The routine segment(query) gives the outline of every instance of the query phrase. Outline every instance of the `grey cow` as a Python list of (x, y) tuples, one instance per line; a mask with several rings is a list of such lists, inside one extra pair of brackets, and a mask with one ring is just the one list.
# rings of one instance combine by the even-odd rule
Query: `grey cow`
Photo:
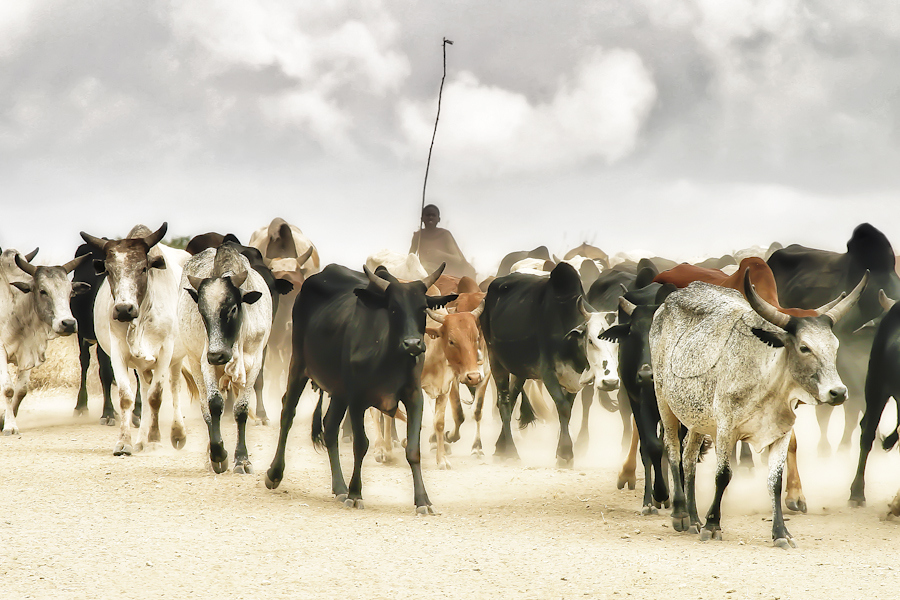
[[(744, 440), (756, 449), (770, 448), (768, 487), (773, 506), (773, 538), (777, 547), (797, 547), (784, 523), (781, 507), (782, 475), (796, 408), (799, 403), (839, 405), (847, 398), (847, 390), (837, 372), (835, 364), (838, 342), (831, 329), (856, 302), (867, 280), (868, 273), (847, 298), (840, 298), (816, 311), (819, 316), (793, 317), (783, 314), (759, 297), (745, 273), (744, 284), (749, 303), (736, 291), (698, 282), (671, 294), (654, 316), (649, 336), (655, 387), (674, 482), (673, 525), (676, 530), (700, 533), (700, 540), (721, 539), (721, 499), (732, 473), (730, 457), (737, 441)], [(716, 443), (716, 494), (701, 530), (694, 490), (696, 463), (704, 435), (711, 435)], [(682, 457), (678, 434), (679, 422), (687, 428)]]

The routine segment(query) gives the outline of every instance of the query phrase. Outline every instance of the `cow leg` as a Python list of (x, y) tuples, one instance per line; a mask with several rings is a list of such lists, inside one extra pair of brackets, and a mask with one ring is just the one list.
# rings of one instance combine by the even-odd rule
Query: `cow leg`
[(184, 417), (182, 411), (180, 401), (182, 364), (173, 362), (170, 366), (169, 373), (169, 383), (172, 397), (173, 407), (173, 418), (170, 435), (170, 439), (174, 448), (181, 449), (185, 446), (186, 440), (186, 430), (184, 424)]
[(497, 404), (501, 420), (501, 430), (495, 446), (495, 456), (501, 459), (514, 459), (518, 461), (519, 457), (513, 439), (510, 425), (515, 404), (524, 382), (518, 381), (516, 377), (508, 373), (498, 374), (495, 370), (494, 379), (498, 397)]
[(136, 384), (135, 391), (134, 406), (132, 412), (132, 425), (136, 428), (140, 427), (143, 407), (141, 387), (137, 371), (134, 371)]
[(133, 424), (134, 396), (131, 385), (131, 371), (125, 366), (121, 352), (116, 352), (118, 340), (113, 339), (113, 352), (110, 357), (115, 379), (117, 383), (121, 418), (119, 424), (119, 438), (112, 453), (116, 456), (125, 455), (131, 455), (133, 451), (132, 443), (131, 428)]
[(742, 441), (737, 444), (740, 448), (739, 460), (738, 465), (752, 471), (754, 467), (754, 463), (750, 445)]
[(343, 420), (342, 425), (342, 437), (343, 441), (349, 443), (352, 439), (352, 428), (350, 423), (349, 416)]
[(660, 412), (661, 420), (664, 430), (664, 443), (668, 453), (673, 482), (673, 491), (672, 518), (673, 528), (677, 531), (686, 531), (691, 526), (684, 489), (683, 470), (687, 468), (682, 463), (681, 441), (678, 435), (680, 423), (672, 412), (667, 403), (660, 401)]
[[(348, 408), (346, 401), (342, 397), (332, 396), (324, 420), (324, 441), (328, 453), (332, 479), (332, 492), (338, 502), (343, 502), (348, 499), (349, 490), (343, 477), (340, 460), (338, 440), (340, 427)], [(352, 427), (353, 421), (351, 416), (350, 422)]]
[(475, 440), (474, 438), (471, 454), (482, 458), (484, 455), (481, 437), (481, 423), (483, 415), (484, 400), (488, 381), (487, 375), (478, 386), (476, 386), (474, 397), (474, 411), (473, 416), (476, 426)]
[(451, 413), (453, 417), (454, 427), (452, 433), (445, 434), (444, 440), (449, 443), (454, 443), (460, 439), (460, 430), (461, 426), (465, 420), (465, 415), (462, 407), (462, 403), (460, 398), (459, 385), (455, 380), (451, 386), (450, 391), (449, 402), (451, 409)]
[[(859, 444), (860, 451), (856, 475), (851, 485), (849, 503), (850, 507), (862, 507), (866, 505), (865, 490), (865, 473), (868, 456), (871, 450), (877, 432), (877, 428), (889, 397), (887, 393), (881, 392), (877, 394), (871, 393), (866, 396), (866, 408), (861, 423), (861, 431)], [(898, 400), (898, 411), (900, 411), (900, 400)]]
[(580, 395), (582, 407), (582, 418), (579, 432), (575, 442), (574, 449), (576, 455), (582, 456), (586, 453), (590, 443), (588, 426), (591, 404), (593, 403), (594, 391), (594, 387), (591, 383), (582, 388)]
[[(730, 457), (736, 443), (732, 433), (719, 431), (717, 435), (716, 451), (717, 461), (715, 484), (716, 484), (714, 498), (706, 517), (706, 522), (700, 533), (700, 541), (707, 541), (711, 539), (722, 540), (721, 527), (721, 501), (725, 490), (732, 477), (732, 469), (730, 463)], [(780, 482), (779, 484), (779, 513), (780, 511)], [(779, 481), (782, 474), (779, 472)]]
[(433, 515), (435, 512), (425, 490), (420, 461), (421, 457), (420, 446), (421, 427), (423, 416), (424, 401), (421, 388), (417, 386), (407, 391), (403, 400), (407, 410), (407, 436), (406, 457), (412, 472), (414, 487), (414, 498), (417, 514), (424, 515)]
[(785, 525), (782, 510), (782, 479), (785, 461), (791, 436), (785, 435), (770, 446), (768, 488), (773, 508), (773, 521), (772, 536), (775, 546), (781, 548), (798, 547)]
[(560, 429), (558, 444), (556, 455), (557, 461), (557, 467), (570, 468), (574, 467), (574, 458), (573, 445), (569, 429), (569, 424), (574, 403), (575, 394), (565, 391), (552, 373), (544, 373), (543, 381), (555, 403), (559, 419)]
[(818, 447), (818, 455), (821, 457), (828, 457), (831, 453), (831, 448), (827, 436), (828, 428), (830, 420), (834, 407), (829, 405), (815, 405), (816, 418), (819, 426), (820, 436)]
[(269, 419), (266, 412), (264, 404), (264, 376), (267, 354), (267, 349), (264, 347), (262, 355), (261, 366), (253, 385), (256, 398), (256, 403), (255, 414), (258, 423), (264, 426), (269, 425)]
[(165, 379), (167, 375), (167, 369), (157, 369), (157, 371), (151, 374), (152, 378), (150, 384), (146, 385), (143, 381), (139, 382), (142, 387), (146, 386), (148, 403), (150, 410), (149, 420), (144, 414), (139, 432), (139, 439), (135, 446), (136, 451), (152, 450), (160, 448), (161, 436), (159, 426), (159, 412), (161, 405)]
[(690, 524), (689, 533), (698, 534), (702, 525), (697, 509), (696, 496), (696, 468), (703, 441), (703, 436), (695, 432), (689, 430), (685, 439), (682, 457), (682, 473), (684, 477), (684, 487), (686, 498), (687, 508)]
[(205, 393), (201, 393), (200, 398), (201, 412), (208, 429), (209, 441), (209, 453), (211, 468), (215, 473), (220, 474), (226, 471), (228, 467), (228, 456), (221, 433), (221, 420), (225, 406), (225, 400), (218, 386), (218, 379), (214, 367), (207, 362), (204, 355), (200, 363), (200, 370), (205, 388)]
[(80, 384), (74, 411), (74, 417), (86, 416), (88, 412), (87, 374), (90, 366), (90, 345), (86, 339), (81, 336), (79, 331), (78, 339), (79, 343), (80, 381)]
[[(371, 407), (370, 413), (375, 424), (377, 434), (375, 448), (375, 460), (380, 463), (389, 464), (394, 462), (392, 435), (392, 419), (377, 409)], [(344, 426), (351, 422), (351, 417), (344, 420)]]
[[(268, 489), (276, 489), (282, 480), (285, 466), (285, 458), (286, 444), (289, 432), (292, 426), (300, 396), (308, 382), (309, 378), (303, 375), (304, 366), (292, 357), (287, 386), (283, 397), (278, 442), (275, 455), (270, 466), (265, 475), (265, 483)], [(315, 441), (317, 431), (321, 433), (321, 407), (324, 393), (320, 390), (319, 400), (313, 420), (313, 436)]]
[(653, 474), (653, 499), (656, 507), (664, 506), (668, 508), (670, 504), (665, 472), (662, 464), (664, 452), (662, 442), (659, 438), (658, 432), (660, 416), (653, 386), (646, 386), (641, 388), (640, 410), (638, 411), (636, 421), (639, 427), (640, 444), (642, 451), (646, 448), (646, 455), (649, 459)]
[(9, 377), (7, 355), (2, 343), (0, 343), (0, 429), (4, 435), (9, 435), (13, 434), (12, 430), (8, 428), (8, 424), (16, 422), (12, 414), (12, 410), (11, 400), (14, 394), (14, 390)]
[(4, 415), (3, 432), (4, 435), (15, 435), (19, 434), (19, 430), (17, 426), (16, 419), (20, 405), (27, 392), (28, 385), (30, 380), (30, 370), (22, 370), (17, 373), (17, 380), (14, 388), (8, 386), (7, 391), (8, 404)]
[(103, 397), (103, 411), (100, 420), (100, 425), (115, 426), (118, 417), (112, 401), (111, 387), (114, 382), (114, 373), (109, 355), (97, 343), (96, 348), (99, 376)]
[(435, 400), (434, 425), (434, 432), (436, 443), (436, 459), (438, 468), (444, 470), (451, 469), (452, 467), (449, 461), (446, 457), (444, 433), (446, 407), (448, 400), (448, 394), (439, 394)]
[(795, 433), (792, 428), (787, 454), (787, 469), (785, 477), (786, 496), (785, 497), (785, 505), (789, 510), (807, 513), (807, 504), (802, 491), (802, 486), (799, 474), (797, 459), (797, 443)]
[(356, 403), (349, 409), (350, 422), (353, 429), (353, 444), (354, 464), (347, 495), (343, 502), (345, 508), (352, 508), (363, 509), (361, 471), (362, 463), (369, 446), (369, 442), (365, 432), (365, 408)]
[(629, 490), (634, 490), (636, 486), (636, 466), (638, 450), (639, 436), (636, 424), (632, 415), (629, 420), (630, 428), (630, 444), (628, 452), (617, 479), (617, 488), (622, 490), (627, 483)]
[(636, 435), (632, 429), (635, 424), (629, 398), (625, 389), (621, 387), (617, 395), (618, 401), (618, 411), (622, 422), (623, 430), (621, 441), (621, 446), (623, 451), (628, 451), (629, 448), (635, 444), (634, 439)]
[(235, 450), (233, 472), (236, 474), (252, 474), (253, 470), (246, 443), (246, 427), (249, 415), (249, 406), (251, 389), (248, 385), (242, 392), (234, 406), (233, 413), (237, 428), (237, 441)]

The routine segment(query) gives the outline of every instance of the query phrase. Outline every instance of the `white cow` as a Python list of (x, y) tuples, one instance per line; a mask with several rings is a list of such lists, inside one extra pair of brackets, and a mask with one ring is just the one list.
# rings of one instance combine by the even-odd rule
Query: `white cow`
[[(171, 442), (175, 448), (182, 448), (187, 440), (179, 401), (181, 363), (172, 360), (175, 341), (178, 334), (176, 305), (183, 264), (189, 257), (188, 253), (158, 243), (165, 234), (168, 225), (164, 222), (158, 231), (152, 232), (143, 225), (134, 226), (127, 238), (120, 240), (106, 240), (81, 232), (82, 238), (88, 243), (102, 250), (105, 256), (103, 264), (107, 275), (98, 292), (94, 308), (95, 327), (98, 343), (109, 356), (118, 387), (121, 413), (119, 438), (114, 448), (114, 455), (131, 455), (133, 450), (148, 449), (160, 443), (159, 414), (163, 391), (168, 381), (172, 396), (174, 411), (171, 433)], [(132, 447), (131, 425), (134, 400), (130, 374), (130, 369), (136, 369), (145, 405), (137, 443)]]
[[(67, 277), (86, 257), (81, 256), (61, 266), (33, 266), (13, 249), (3, 253), (4, 266), (0, 270), (0, 428), (5, 436), (19, 433), (15, 417), (28, 388), (31, 370), (44, 362), (48, 341), (61, 335), (66, 336), (76, 333), (76, 322), (71, 312), (69, 303), (72, 294), (86, 292), (90, 286), (83, 283), (72, 284)], [(14, 386), (8, 371), (8, 363), (17, 365), (17, 378)], [(14, 273), (6, 260), (11, 256), (20, 273)]]
[(221, 246), (217, 249), (208, 249), (192, 257), (185, 265), (178, 302), (178, 316), (180, 327), (180, 338), (176, 348), (176, 359), (185, 358), (190, 375), (187, 380), (193, 399), (199, 395), (202, 414), (208, 426), (210, 442), (209, 449), (212, 468), (217, 473), (223, 473), (228, 467), (227, 452), (224, 447), (220, 425), (226, 394), (234, 397), (234, 416), (239, 431), (234, 461), (234, 473), (239, 474), (252, 473), (245, 436), (251, 396), (261, 365), (272, 322), (272, 299), (266, 282), (250, 265), (249, 261), (233, 247)]

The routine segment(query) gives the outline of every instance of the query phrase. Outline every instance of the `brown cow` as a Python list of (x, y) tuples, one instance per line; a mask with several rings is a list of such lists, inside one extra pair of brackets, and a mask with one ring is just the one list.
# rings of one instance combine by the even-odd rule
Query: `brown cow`
[[(773, 273), (767, 263), (759, 257), (747, 257), (742, 260), (737, 271), (730, 276), (717, 269), (710, 269), (684, 263), (660, 273), (654, 278), (654, 282), (674, 284), (677, 288), (684, 288), (696, 280), (736, 290), (745, 295), (743, 283), (745, 271), (749, 271), (750, 280), (753, 284), (759, 296), (781, 312), (792, 316), (801, 317), (816, 316), (820, 314), (815, 310), (810, 310), (781, 307), (778, 301), (777, 287)], [(785, 504), (790, 509), (807, 513), (807, 506), (798, 471), (796, 454), (797, 444), (795, 434), (792, 432), (788, 450), (785, 489)], [(619, 487), (622, 487), (623, 475), (620, 474)]]

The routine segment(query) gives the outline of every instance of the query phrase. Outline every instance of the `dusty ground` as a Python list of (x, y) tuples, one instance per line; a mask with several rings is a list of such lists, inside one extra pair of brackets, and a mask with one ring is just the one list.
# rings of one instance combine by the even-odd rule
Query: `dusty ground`
[[(816, 458), (812, 409), (801, 407), (801, 466), (810, 513), (790, 515), (789, 527), (801, 547), (790, 552), (772, 547), (763, 469), (736, 477), (725, 496), (724, 541), (701, 543), (693, 536), (673, 532), (668, 513), (641, 518), (639, 492), (614, 488), (622, 430), (617, 416), (595, 410), (591, 450), (571, 471), (554, 469), (555, 424), (538, 425), (517, 438), (523, 463), (497, 465), (468, 456), (473, 430), (468, 421), (452, 454), (453, 471), (436, 470), (433, 454), (425, 453), (425, 482), (439, 517), (415, 517), (410, 474), (404, 459), (386, 467), (367, 457), (363, 473), (366, 510), (342, 510), (331, 498), (326, 456), (315, 451), (309, 441), (310, 405), (302, 405), (291, 437), (285, 479), (277, 491), (266, 490), (261, 477), (273, 456), (278, 426), (251, 428), (248, 435), (256, 476), (214, 475), (207, 469), (206, 434), (196, 405), (187, 407), (189, 442), (181, 452), (170, 448), (131, 457), (112, 457), (116, 429), (99, 426), (99, 397), (91, 398), (91, 417), (76, 421), (71, 416), (75, 392), (58, 391), (27, 397), (19, 418), (20, 436), (0, 438), (4, 469), (0, 485), (0, 598), (646, 598), (893, 598), (900, 575), (900, 525), (880, 520), (900, 483), (900, 455), (874, 451), (869, 465), (868, 508), (845, 507), (857, 452), (822, 460)], [(711, 463), (700, 474), (701, 514), (712, 495)], [(497, 431), (488, 414), (484, 446), (490, 455)], [(230, 423), (225, 430), (231, 454), (235, 432)], [(350, 473), (350, 449), (345, 447), (345, 473)], [(277, 402), (269, 402), (270, 414), (278, 414)]]

